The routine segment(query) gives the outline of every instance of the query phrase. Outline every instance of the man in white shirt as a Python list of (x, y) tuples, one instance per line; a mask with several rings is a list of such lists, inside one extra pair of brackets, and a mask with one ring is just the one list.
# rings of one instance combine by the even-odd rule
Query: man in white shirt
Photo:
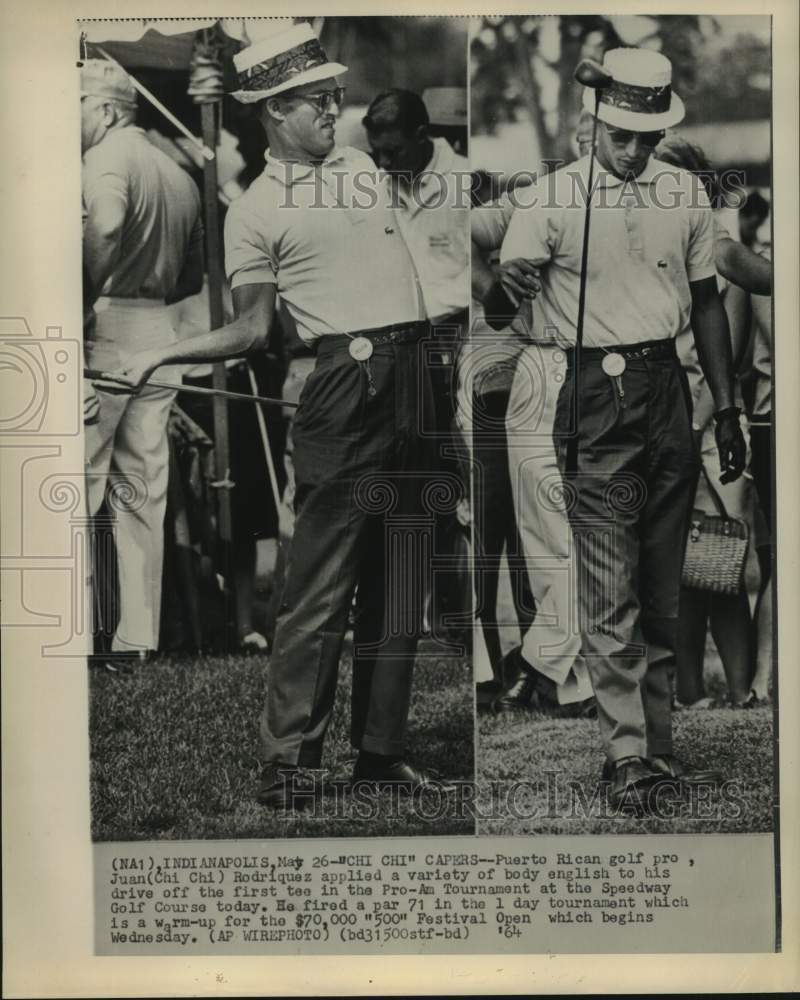
[[(237, 319), (231, 324), (168, 349), (140, 355), (115, 377), (139, 387), (157, 366), (174, 361), (211, 360), (245, 354), (266, 342), (278, 294), (295, 322), (300, 338), (316, 350), (317, 363), (303, 390), (293, 426), (296, 518), (268, 676), (266, 703), (260, 721), (262, 773), (258, 799), (277, 808), (302, 804), (316, 789), (308, 769), (318, 768), (334, 705), (340, 656), (353, 596), (357, 587), (350, 740), (359, 753), (353, 779), (412, 789), (431, 783), (430, 773), (403, 760), (413, 667), (422, 613), (424, 563), (413, 544), (431, 464), (426, 443), (419, 432), (418, 415), (430, 396), (430, 382), (418, 369), (416, 345), (425, 330), (425, 316), (413, 265), (372, 160), (356, 149), (334, 147), (335, 123), (344, 94), (335, 77), (347, 68), (329, 61), (308, 24), (300, 24), (246, 48), (234, 58), (241, 88), (233, 96), (245, 103), (257, 103), (269, 144), (264, 171), (229, 209), (225, 228), (226, 262)], [(406, 558), (399, 558), (387, 535), (389, 520), (413, 525), (403, 537)]]
[[(675, 338), (691, 325), (715, 405), (716, 433), (724, 482), (742, 475), (745, 449), (733, 396), (733, 370), (727, 321), (717, 290), (713, 256), (713, 224), (710, 204), (698, 178), (650, 158), (664, 131), (683, 118), (683, 103), (671, 90), (671, 65), (665, 57), (647, 50), (621, 49), (606, 53), (604, 65), (613, 82), (600, 92), (596, 182), (593, 192), (582, 350), (578, 368), (575, 349), (589, 165), (586, 158), (544, 177), (525, 191), (525, 201), (514, 211), (502, 249), (501, 264), (516, 282), (521, 268), (541, 268), (537, 315), (557, 346), (548, 388), (557, 394), (553, 439), (562, 472), (567, 473), (566, 498), (576, 555), (582, 645), (595, 692), (612, 804), (646, 809), (649, 789), (665, 780), (678, 782), (713, 781), (716, 775), (691, 770), (674, 757), (671, 726), (671, 691), (681, 565), (699, 458), (692, 437), (688, 387), (675, 350)], [(567, 468), (571, 444), (577, 449), (577, 468)], [(585, 91), (584, 105), (594, 110), (594, 91)], [(491, 291), (485, 302), (498, 303), (503, 296)], [(501, 274), (498, 288), (509, 289), (508, 275)]]
[[(199, 191), (189, 175), (153, 144), (136, 124), (136, 92), (126, 72), (107, 60), (85, 60), (81, 70), (81, 112), (84, 292), (84, 311), (87, 316), (86, 359), (89, 369), (111, 369), (135, 351), (176, 342), (168, 304), (200, 290), (203, 271), (203, 236)], [(158, 648), (163, 554), (163, 529), (167, 495), (168, 457), (167, 421), (175, 391), (147, 386), (137, 397), (110, 394), (98, 387), (99, 413), (97, 424), (87, 436), (88, 496), (90, 513), (96, 514), (103, 502), (107, 480), (124, 483), (133, 495), (118, 513), (115, 533), (121, 607), (108, 664), (112, 670), (121, 658), (137, 659)]]
[[(433, 388), (434, 412), (422, 415), (427, 434), (435, 431), (439, 452), (437, 467), (455, 481), (463, 472), (454, 456), (458, 445), (454, 434), (455, 400), (454, 374), (456, 361), (469, 320), (469, 220), (471, 176), (466, 158), (456, 154), (445, 138), (431, 138), (428, 109), (420, 96), (411, 90), (393, 89), (380, 94), (371, 102), (363, 122), (375, 162), (388, 175), (397, 224), (413, 260), (432, 334), (423, 349), (423, 363), (429, 370)], [(456, 572), (438, 572), (434, 587), (440, 606), (433, 613), (458, 611), (463, 590)], [(453, 513), (442, 514), (437, 518), (436, 556), (448, 562), (456, 549), (460, 529)]]

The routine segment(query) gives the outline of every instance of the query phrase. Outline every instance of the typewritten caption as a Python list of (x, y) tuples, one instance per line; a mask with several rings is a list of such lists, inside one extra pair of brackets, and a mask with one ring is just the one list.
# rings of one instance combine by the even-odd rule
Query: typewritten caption
[[(712, 838), (591, 838), (354, 842), (209, 842), (201, 844), (106, 844), (96, 846), (96, 949), (99, 954), (216, 954), (522, 952), (630, 951), (631, 931), (651, 950), (737, 951), (727, 928), (737, 926), (730, 912), (753, 905), (755, 892), (723, 863), (729, 851), (713, 851)], [(747, 950), (771, 949), (769, 907), (765, 907), (764, 934), (751, 934)], [(769, 838), (749, 838), (764, 856), (764, 876), (772, 859)], [(709, 906), (708, 887), (713, 881), (715, 897)], [(716, 930), (708, 924), (713, 911)]]

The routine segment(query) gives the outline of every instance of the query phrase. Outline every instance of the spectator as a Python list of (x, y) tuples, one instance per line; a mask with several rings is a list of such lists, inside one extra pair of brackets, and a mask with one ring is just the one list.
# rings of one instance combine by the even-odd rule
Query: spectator
[[(706, 708), (716, 703), (705, 694), (703, 678), (707, 631), (710, 627), (725, 673), (730, 701), (736, 708), (750, 703), (753, 668), (752, 628), (748, 596), (743, 579), (736, 596), (681, 587), (677, 655), (677, 703), (688, 708)], [(717, 283), (728, 318), (733, 356), (737, 366), (742, 357), (749, 331), (750, 317), (749, 294), (740, 286), (748, 284), (759, 265), (770, 266), (744, 247), (738, 255), (730, 246), (737, 246), (720, 219), (721, 202), (716, 175), (703, 150), (672, 134), (659, 145), (656, 154), (662, 161), (688, 169), (702, 180), (714, 211), (714, 256), (718, 271), (724, 270), (726, 277), (718, 273)], [(716, 516), (721, 502), (727, 514), (745, 521), (753, 534), (751, 479), (747, 474), (732, 482), (722, 483), (712, 417), (714, 405), (710, 390), (701, 368), (693, 334), (690, 330), (679, 336), (677, 346), (680, 359), (688, 374), (693, 407), (693, 428), (703, 467), (693, 502), (693, 510)], [(737, 375), (735, 392), (736, 404), (743, 408), (741, 385)], [(746, 416), (742, 413), (740, 421), (745, 440), (749, 442), (749, 428)]]
[[(188, 175), (165, 154), (153, 146), (135, 123), (137, 94), (127, 74), (114, 63), (95, 59), (84, 61), (81, 72), (81, 121), (84, 266), (97, 298), (83, 307), (94, 306), (94, 323), (86, 343), (86, 359), (90, 369), (112, 370), (137, 349), (161, 347), (176, 342), (168, 305), (200, 289), (203, 270), (203, 238), (199, 192)], [(169, 467), (167, 421), (176, 390), (145, 386), (139, 395), (114, 394), (107, 385), (98, 384), (99, 414), (96, 432), (87, 441), (90, 513), (96, 514), (103, 501), (107, 479), (125, 481), (134, 497), (118, 517), (116, 534), (120, 598), (119, 619), (112, 643), (112, 655), (139, 660), (158, 648), (163, 554), (163, 531)]]

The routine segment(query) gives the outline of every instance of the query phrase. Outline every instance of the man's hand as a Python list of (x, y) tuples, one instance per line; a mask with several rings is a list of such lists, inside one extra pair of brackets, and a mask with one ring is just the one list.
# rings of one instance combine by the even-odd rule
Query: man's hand
[(746, 461), (746, 445), (739, 421), (739, 413), (738, 408), (732, 407), (720, 413), (716, 418), (715, 434), (719, 455), (721, 472), (720, 482), (724, 484), (734, 481), (740, 477), (744, 470)]
[(512, 302), (517, 308), (524, 298), (533, 300), (540, 291), (539, 269), (530, 261), (522, 257), (506, 261), (498, 266), (495, 271), (495, 280), (501, 285)]
[(144, 351), (133, 355), (122, 365), (118, 369), (102, 373), (101, 379), (94, 382), (96, 388), (109, 393), (130, 393), (135, 394), (140, 391), (161, 362), (150, 352)]
[(523, 299), (533, 300), (540, 290), (539, 271), (530, 261), (522, 258), (517, 258), (502, 263), (495, 269), (493, 282), (483, 300), (486, 322), (493, 329), (498, 330), (510, 324), (513, 320)]

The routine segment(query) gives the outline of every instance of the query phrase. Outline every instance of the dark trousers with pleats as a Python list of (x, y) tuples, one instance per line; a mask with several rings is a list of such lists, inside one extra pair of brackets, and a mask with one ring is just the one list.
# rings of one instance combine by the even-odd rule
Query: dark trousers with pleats
[(581, 643), (596, 696), (601, 737), (609, 760), (630, 756), (651, 756), (672, 752), (671, 697), (681, 572), (692, 500), (700, 465), (691, 430), (691, 404), (685, 375), (669, 343), (656, 342), (655, 356), (628, 357), (622, 380), (624, 400), (620, 398), (617, 382), (602, 371), (602, 350), (584, 350), (578, 379), (572, 362), (558, 399), (554, 436), (562, 472), (565, 468), (567, 439), (574, 430), (574, 400), (577, 386), (579, 405), (577, 473), (567, 488), (569, 514), (575, 545)]
[(421, 414), (432, 406), (429, 376), (419, 365), (418, 336), (424, 331), (416, 328), (405, 342), (377, 342), (368, 366), (350, 357), (348, 338), (327, 336), (320, 341), (315, 369), (305, 385), (293, 426), (296, 485), (294, 534), (288, 554), (285, 583), (268, 672), (266, 701), (260, 720), (261, 760), (319, 767), (324, 739), (334, 708), (341, 652), (354, 593), (356, 597), (351, 715), (352, 746), (374, 753), (402, 755), (411, 695), (413, 667), (429, 571), (426, 504), (431, 468), (430, 446), (420, 431)]

